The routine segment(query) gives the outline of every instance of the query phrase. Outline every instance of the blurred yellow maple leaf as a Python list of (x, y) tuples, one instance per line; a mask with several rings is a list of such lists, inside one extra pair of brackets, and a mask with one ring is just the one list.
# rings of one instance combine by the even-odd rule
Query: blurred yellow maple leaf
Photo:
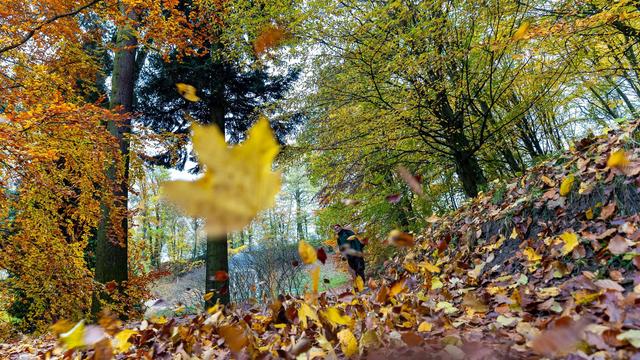
[(60, 334), (61, 341), (65, 344), (67, 349), (74, 349), (85, 345), (84, 338), (85, 321), (81, 320), (67, 332)]
[(281, 183), (280, 173), (271, 171), (272, 163), (279, 150), (278, 146), (266, 118), (261, 118), (248, 132), (248, 137), (243, 143), (228, 148), (223, 134), (218, 127), (193, 125), (193, 145), (201, 163), (205, 166), (205, 174), (196, 181), (171, 181), (163, 184), (163, 196), (185, 210), (188, 215), (206, 218), (205, 230), (209, 234), (215, 236), (242, 229), (246, 225), (256, 216), (258, 212), (273, 205)]
[(607, 167), (612, 168), (623, 168), (629, 165), (629, 161), (626, 154), (623, 150), (619, 150), (614, 152), (609, 156), (609, 157), (607, 161)]

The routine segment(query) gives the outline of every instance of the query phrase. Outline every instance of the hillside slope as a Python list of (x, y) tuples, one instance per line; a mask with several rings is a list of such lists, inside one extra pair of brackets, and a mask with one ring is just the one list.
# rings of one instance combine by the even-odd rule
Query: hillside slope
[(279, 358), (292, 359), (331, 358), (488, 359), (563, 358), (582, 359), (640, 359), (640, 276), (639, 219), (640, 151), (636, 122), (622, 129), (581, 140), (568, 152), (532, 169), (524, 176), (478, 197), (456, 212), (441, 218), (430, 218), (431, 226), (415, 238), (415, 244), (399, 251), (388, 263), (383, 279), (370, 279), (369, 288), (337, 294), (330, 292), (298, 298), (287, 296), (274, 301), (258, 298), (251, 307), (214, 307), (204, 314), (123, 324), (108, 318), (102, 319), (99, 326), (73, 331), (75, 342), (71, 343), (68, 336), (59, 346), (53, 340), (0, 346), (0, 355), (11, 358), (23, 355), (60, 357), (76, 355), (96, 359), (112, 358)]

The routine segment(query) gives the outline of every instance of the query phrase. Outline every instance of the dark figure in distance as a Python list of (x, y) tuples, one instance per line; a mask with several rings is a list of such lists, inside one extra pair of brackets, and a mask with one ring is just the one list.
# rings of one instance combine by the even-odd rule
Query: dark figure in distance
[(339, 250), (343, 256), (347, 259), (349, 266), (353, 272), (352, 274), (354, 279), (359, 275), (364, 282), (365, 279), (364, 271), (365, 269), (365, 262), (363, 257), (364, 243), (358, 238), (356, 236), (354, 232), (341, 226), (339, 223), (332, 226), (338, 237), (337, 242)]

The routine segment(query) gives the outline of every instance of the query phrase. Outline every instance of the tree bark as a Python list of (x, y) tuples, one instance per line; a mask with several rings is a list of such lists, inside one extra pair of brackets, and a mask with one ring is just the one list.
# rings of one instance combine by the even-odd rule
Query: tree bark
[(465, 152), (456, 152), (454, 155), (454, 159), (456, 167), (456, 174), (458, 175), (459, 179), (462, 184), (464, 193), (469, 197), (477, 197), (479, 190), (479, 186), (486, 185), (487, 181), (477, 159), (474, 154), (469, 154)]
[[(107, 129), (118, 141), (124, 168), (123, 175), (113, 192), (115, 197), (114, 208), (118, 210), (119, 224), (111, 224), (112, 215), (108, 206), (103, 203), (102, 208), (103, 212), (101, 220), (96, 233), (96, 255), (95, 280), (103, 284), (112, 281), (120, 284), (128, 279), (127, 245), (128, 239), (128, 228), (127, 207), (128, 203), (129, 149), (130, 119), (121, 123), (107, 122)], [(117, 33), (116, 48), (113, 68), (110, 107), (122, 113), (127, 113), (132, 111), (135, 77), (135, 59), (137, 40), (132, 31), (127, 28), (120, 28)], [(112, 164), (108, 170), (108, 176), (112, 179), (116, 179), (117, 164)], [(100, 311), (100, 301), (93, 301), (92, 310), (94, 314)], [(130, 14), (130, 19), (135, 15)]]
[[(215, 305), (218, 301), (223, 304), (227, 304), (230, 302), (229, 283), (229, 279), (222, 281), (216, 281), (216, 272), (221, 271), (228, 273), (229, 269), (228, 264), (228, 252), (227, 235), (207, 237), (206, 255), (205, 259), (206, 263), (205, 269), (206, 277), (205, 284), (207, 292), (214, 291), (213, 296), (204, 304), (208, 307)], [(211, 88), (212, 93), (209, 99), (210, 118), (212, 123), (219, 127), (224, 135), (226, 122), (225, 116), (226, 111), (225, 102), (224, 83), (221, 79), (225, 69), (220, 59), (212, 59), (214, 65), (212, 70), (217, 75)], [(213, 54), (220, 50), (221, 45), (213, 46)]]

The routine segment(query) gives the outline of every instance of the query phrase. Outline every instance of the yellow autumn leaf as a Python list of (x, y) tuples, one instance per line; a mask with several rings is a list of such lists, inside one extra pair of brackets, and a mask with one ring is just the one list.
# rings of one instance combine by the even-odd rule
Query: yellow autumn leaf
[(298, 244), (298, 252), (300, 257), (305, 264), (312, 264), (316, 262), (317, 260), (317, 254), (316, 249), (305, 241), (304, 240), (300, 240)]
[(415, 273), (418, 271), (418, 267), (414, 261), (408, 260), (406, 262), (405, 260), (404, 266), (405, 270), (406, 270), (411, 273)]
[(331, 307), (322, 313), (324, 316), (333, 326), (340, 325), (345, 325), (350, 326), (353, 321), (350, 317), (346, 315), (342, 315), (338, 309), (334, 307)]
[(206, 302), (207, 301), (211, 299), (213, 297), (214, 293), (215, 292), (209, 292), (207, 293), (203, 296), (203, 298)]
[(114, 350), (119, 353), (127, 352), (132, 345), (128, 340), (132, 336), (139, 333), (137, 331), (129, 329), (125, 329), (117, 333), (114, 337), (115, 342), (114, 346)]
[(561, 234), (560, 238), (563, 242), (564, 243), (561, 251), (562, 251), (562, 255), (566, 255), (572, 251), (578, 244), (579, 243), (577, 234), (573, 232), (568, 232), (568, 231)]
[(438, 277), (433, 277), (431, 281), (431, 288), (432, 290), (436, 290), (442, 288), (443, 286), (443, 284), (440, 278)]
[(525, 21), (520, 26), (512, 36), (512, 40), (515, 41), (522, 40), (526, 35), (530, 26), (530, 23)]
[(163, 184), (162, 192), (163, 196), (183, 209), (189, 216), (206, 218), (205, 230), (211, 235), (216, 236), (242, 229), (246, 225), (256, 216), (258, 212), (273, 205), (281, 184), (280, 173), (271, 171), (272, 162), (280, 149), (273, 136), (267, 119), (262, 118), (249, 130), (247, 140), (237, 146), (227, 147), (223, 133), (215, 126), (205, 126), (193, 125), (193, 146), (205, 168), (204, 176), (194, 181), (171, 181)]
[(358, 344), (357, 340), (353, 334), (349, 329), (342, 329), (337, 335), (341, 346), (342, 352), (346, 355), (344, 356), (350, 357), (354, 355), (358, 352)]
[(421, 267), (425, 269), (427, 271), (431, 273), (440, 273), (440, 271), (441, 271), (439, 267), (432, 264), (429, 261), (425, 260), (419, 264), (419, 267)]
[(182, 83), (176, 83), (176, 87), (180, 95), (184, 98), (189, 101), (196, 102), (201, 100), (196, 94), (196, 89), (194, 86)]
[(594, 217), (593, 210), (594, 209), (590, 208), (585, 211), (585, 216), (588, 220), (592, 220)]
[(406, 290), (405, 283), (405, 279), (403, 278), (394, 282), (391, 286), (389, 290), (389, 294), (387, 294), (391, 297), (393, 297), (405, 291)]
[(308, 320), (311, 319), (309, 320), (319, 321), (318, 316), (315, 310), (305, 303), (301, 301), (300, 306), (298, 310), (298, 316), (303, 327), (305, 330), (308, 326)]
[(575, 176), (572, 174), (563, 179), (561, 183), (560, 190), (560, 194), (561, 196), (565, 196), (569, 194), (575, 180)]
[(541, 255), (537, 254), (533, 248), (529, 247), (528, 247), (523, 250), (523, 254), (527, 257), (528, 261), (533, 262), (538, 261), (542, 259)]
[(623, 150), (619, 150), (614, 152), (613, 152), (609, 157), (607, 161), (607, 167), (612, 168), (623, 168), (629, 165), (629, 161), (626, 154)]
[(84, 338), (85, 320), (82, 320), (76, 324), (68, 331), (64, 333), (60, 334), (60, 339), (65, 345), (67, 349), (73, 349), (81, 347), (85, 345)]
[(431, 323), (424, 321), (419, 325), (418, 330), (418, 332), (430, 332), (433, 326)]
[(358, 275), (355, 280), (355, 287), (358, 292), (362, 292), (364, 288), (364, 282), (362, 278)]

